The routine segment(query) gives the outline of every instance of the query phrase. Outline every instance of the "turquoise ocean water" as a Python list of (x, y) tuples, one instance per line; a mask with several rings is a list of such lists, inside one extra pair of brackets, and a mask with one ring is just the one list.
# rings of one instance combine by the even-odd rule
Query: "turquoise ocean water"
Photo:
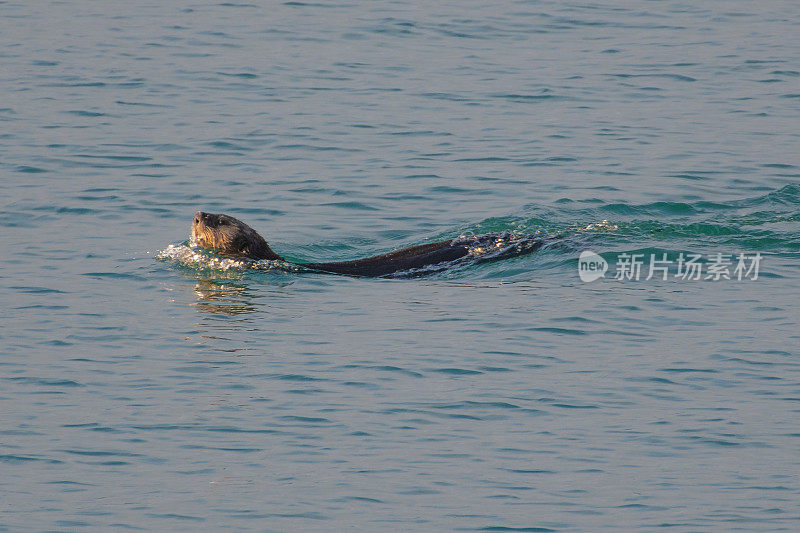
[[(795, 531), (800, 523), (800, 383), (798, 291), (800, 252), (800, 8), (796, 2), (403, 2), (98, 2), (69, 0), (0, 3), (0, 531), (344, 531)], [(242, 269), (187, 248), (191, 217), (198, 209), (235, 215), (261, 232), (277, 252), (297, 261), (345, 260), (468, 233), (509, 232), (555, 236), (553, 244), (534, 254), (499, 262), (467, 264), (413, 279), (362, 279), (273, 268)], [(588, 283), (579, 278), (579, 253), (590, 250), (610, 265), (605, 277)], [(702, 279), (682, 279), (677, 260), (699, 254)], [(760, 258), (758, 274), (735, 275), (738, 255)], [(730, 261), (727, 279), (706, 279), (718, 255)], [(641, 277), (624, 276), (623, 258), (641, 254)], [(647, 274), (652, 257), (669, 261), (668, 277)]]

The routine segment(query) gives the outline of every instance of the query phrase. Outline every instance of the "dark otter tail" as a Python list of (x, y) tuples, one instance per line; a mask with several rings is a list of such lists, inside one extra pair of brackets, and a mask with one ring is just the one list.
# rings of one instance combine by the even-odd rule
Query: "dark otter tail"
[(487, 261), (501, 259), (530, 253), (542, 247), (545, 241), (540, 238), (510, 236), (510, 234), (489, 234), (473, 237), (466, 237), (445, 241), (413, 246), (385, 254), (357, 260), (325, 263), (298, 263), (303, 267), (326, 272), (367, 277), (379, 277), (395, 273), (424, 268), (439, 264), (450, 263), (469, 256), (478, 261)]

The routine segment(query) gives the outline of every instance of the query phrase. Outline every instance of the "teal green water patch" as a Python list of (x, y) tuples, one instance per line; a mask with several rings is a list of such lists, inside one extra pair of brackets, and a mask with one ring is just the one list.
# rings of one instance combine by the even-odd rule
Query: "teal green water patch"
[[(789, 185), (759, 196), (724, 202), (658, 202), (643, 204), (617, 203), (583, 207), (588, 201), (559, 203), (560, 210), (530, 206), (525, 210), (532, 214), (526, 220), (514, 220), (515, 227), (541, 227), (560, 230), (560, 234), (578, 244), (617, 249), (624, 247), (635, 249), (662, 248), (666, 251), (706, 250), (713, 247), (720, 247), (722, 251), (733, 250), (783, 253), (800, 251), (800, 185)], [(601, 227), (580, 227), (584, 222), (593, 223), (607, 218), (609, 223)]]
[(0, 457), (0, 462), (14, 464), (23, 464), (29, 462), (43, 462), (49, 464), (63, 464), (63, 461), (53, 459), (49, 458), (45, 458), (21, 455), (11, 454), (2, 454)]
[(8, 288), (24, 293), (43, 294), (51, 293), (60, 294), (64, 294), (65, 292), (60, 290), (47, 287), (29, 286), (13, 286)]
[(74, 381), (70, 380), (51, 378), (25, 377), (16, 377), (12, 378), (5, 378), (5, 380), (14, 383), (28, 385), (54, 387), (83, 387), (84, 385)]
[(25, 165), (17, 166), (17, 171), (23, 173), (35, 174), (36, 173), (45, 173), (50, 171), (45, 169), (37, 167)]

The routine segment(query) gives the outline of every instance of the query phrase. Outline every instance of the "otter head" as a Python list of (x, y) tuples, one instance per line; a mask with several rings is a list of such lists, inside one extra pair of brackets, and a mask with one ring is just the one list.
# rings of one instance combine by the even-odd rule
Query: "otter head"
[(280, 260), (284, 259), (270, 249), (267, 242), (254, 230), (246, 224), (235, 218), (224, 214), (212, 214), (199, 211), (194, 216), (192, 227), (192, 239), (201, 247), (213, 250), (222, 255), (259, 259)]

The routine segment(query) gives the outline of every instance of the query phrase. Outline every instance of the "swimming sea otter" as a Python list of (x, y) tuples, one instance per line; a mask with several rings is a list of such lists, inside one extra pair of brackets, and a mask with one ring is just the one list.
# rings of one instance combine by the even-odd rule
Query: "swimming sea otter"
[[(530, 237), (510, 239), (508, 235), (488, 234), (413, 246), (380, 255), (357, 260), (322, 263), (293, 263), (303, 267), (325, 272), (360, 276), (377, 277), (454, 261), (470, 255), (483, 256), (487, 259), (496, 259), (525, 254), (539, 249), (544, 243), (543, 239)], [(253, 229), (236, 218), (223, 214), (211, 214), (198, 211), (194, 217), (192, 228), (192, 239), (201, 247), (213, 250), (222, 255), (257, 260), (286, 260), (271, 249), (266, 241)]]

